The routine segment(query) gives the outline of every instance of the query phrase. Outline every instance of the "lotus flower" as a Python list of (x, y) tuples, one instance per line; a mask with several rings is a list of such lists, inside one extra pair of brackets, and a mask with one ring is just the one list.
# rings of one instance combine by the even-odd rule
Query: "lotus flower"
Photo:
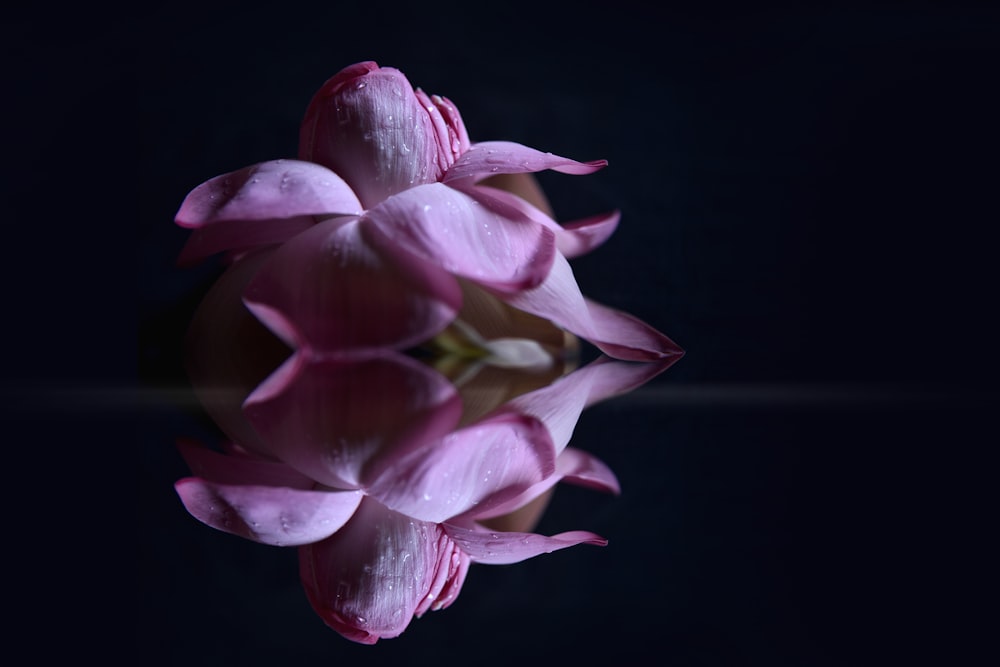
[[(191, 514), (214, 528), (265, 544), (299, 547), (301, 582), (314, 609), (329, 626), (355, 642), (368, 643), (402, 634), (414, 616), (449, 606), (459, 594), (470, 563), (507, 564), (580, 544), (605, 545), (607, 540), (589, 531), (571, 531), (547, 537), (529, 532), (494, 531), (470, 518), (444, 522), (422, 521), (390, 509), (360, 492), (327, 489), (282, 464), (238, 455), (225, 456), (185, 442), (184, 455), (199, 476), (179, 480), (177, 490)], [(601, 462), (571, 448), (567, 449), (558, 473), (545, 483), (578, 479), (589, 486), (617, 490), (615, 479)]]
[(179, 446), (194, 475), (177, 482), (176, 489), (190, 514), (212, 527), (265, 544), (300, 547), (300, 572), (310, 603), (327, 624), (354, 641), (368, 643), (401, 634), (414, 616), (446, 607), (458, 596), (470, 563), (505, 564), (579, 544), (606, 545), (606, 539), (585, 530), (545, 536), (519, 530), (498, 530), (491, 522), (532, 505), (562, 480), (617, 494), (619, 484), (607, 466), (589, 454), (567, 446), (580, 412), (594, 402), (624, 393), (654, 377), (672, 363), (629, 364), (604, 357), (544, 387), (520, 395), (463, 423), (459, 392), (431, 368), (404, 355), (391, 353), (361, 361), (305, 361), (297, 355), (270, 377), (246, 401), (244, 413), (260, 437), (257, 452), (233, 443), (224, 454), (186, 441)]
[(460, 318), (471, 293), (495, 299), (518, 311), (545, 319), (587, 340), (612, 357), (630, 360), (652, 360), (681, 355), (681, 349), (666, 336), (631, 316), (590, 301), (582, 295), (567, 260), (599, 246), (618, 226), (617, 211), (564, 225), (523, 199), (482, 183), (496, 174), (527, 174), (549, 169), (570, 174), (589, 174), (607, 165), (605, 161), (580, 162), (505, 141), (471, 143), (458, 110), (449, 100), (414, 89), (400, 71), (365, 61), (346, 68), (324, 84), (310, 102), (300, 129), (298, 158), (262, 162), (206, 181), (188, 194), (176, 216), (177, 224), (194, 230), (179, 259), (193, 263), (220, 252), (239, 257), (255, 249), (268, 248), (271, 252), (244, 290), (244, 301), (255, 316), (302, 356), (339, 359), (385, 349), (405, 350), (435, 337)]
[[(459, 593), (471, 563), (504, 564), (579, 544), (605, 545), (605, 538), (585, 530), (543, 536), (531, 532), (547, 497), (561, 480), (617, 494), (619, 484), (607, 465), (568, 444), (585, 407), (633, 389), (668, 368), (683, 353), (668, 337), (629, 315), (589, 301), (580, 292), (567, 260), (600, 245), (619, 223), (617, 211), (560, 226), (543, 208), (483, 181), (498, 175), (526, 176), (544, 169), (584, 175), (606, 166), (604, 161), (579, 162), (508, 142), (472, 143), (452, 102), (414, 89), (400, 72), (365, 61), (345, 69), (326, 82), (310, 103), (301, 127), (298, 158), (268, 161), (211, 179), (194, 189), (183, 202), (175, 222), (193, 230), (179, 260), (192, 263), (223, 252), (230, 264), (201, 304), (190, 329), (188, 370), (198, 395), (227, 438), (221, 452), (186, 440), (179, 447), (193, 474), (175, 485), (188, 512), (209, 526), (264, 544), (298, 547), (302, 582), (310, 602), (327, 624), (354, 641), (368, 643), (401, 634), (415, 616), (450, 605)], [(564, 352), (580, 336), (605, 354), (571, 373)]]
[(186, 440), (179, 447), (193, 474), (176, 482), (177, 491), (189, 513), (211, 527), (264, 544), (299, 547), (302, 582), (312, 606), (328, 625), (355, 642), (370, 643), (402, 633), (414, 616), (450, 605), (459, 593), (471, 563), (510, 563), (579, 544), (604, 545), (607, 540), (586, 530), (547, 536), (530, 533), (553, 487), (561, 480), (617, 494), (616, 477), (599, 459), (568, 445), (577, 421), (586, 406), (634, 389), (669, 367), (677, 357), (639, 365), (603, 357), (563, 376), (533, 369), (481, 366), (476, 373), (461, 372), (459, 387), (426, 363), (391, 350), (361, 359), (314, 359), (295, 353), (246, 394), (241, 390), (264, 372), (251, 366), (263, 359), (279, 360), (282, 349), (258, 322), (238, 306), (244, 281), (255, 272), (253, 256), (236, 261), (207, 295), (192, 325), (193, 378), (196, 389), (231, 440), (221, 452)]

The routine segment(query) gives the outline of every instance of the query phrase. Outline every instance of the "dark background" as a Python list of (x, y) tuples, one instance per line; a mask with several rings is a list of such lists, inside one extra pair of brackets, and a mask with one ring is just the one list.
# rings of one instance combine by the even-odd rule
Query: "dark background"
[[(624, 1), (563, 11), (504, 3), (486, 8), (420, 2), (396, 9), (375, 3), (165, 6), (141, 14), (30, 15), (15, 9), (6, 28), (8, 111), (6, 293), (10, 352), (4, 377), (16, 527), (10, 550), (27, 573), (19, 623), (37, 625), (53, 637), (33, 650), (98, 655), (123, 650), (134, 664), (373, 664), (566, 660), (577, 664), (796, 665), (982, 664), (992, 625), (981, 607), (995, 608), (986, 539), (996, 528), (991, 502), (999, 331), (996, 323), (997, 63), (1000, 11), (971, 4), (703, 5), (678, 10)], [(584, 413), (572, 444), (600, 455), (621, 478), (621, 498), (562, 488), (538, 530), (591, 529), (611, 539), (606, 549), (579, 547), (508, 567), (474, 566), (456, 605), (416, 620), (402, 637), (363, 648), (341, 638), (312, 614), (298, 581), (295, 554), (212, 532), (185, 513), (171, 487), (187, 471), (172, 446), (175, 436), (213, 433), (187, 397), (178, 347), (188, 316), (217, 267), (177, 270), (172, 263), (186, 237), (171, 221), (186, 192), (207, 178), (263, 160), (295, 156), (300, 117), (315, 89), (343, 66), (369, 59), (401, 69), (413, 84), (456, 102), (474, 139), (506, 139), (582, 160), (607, 158), (611, 166), (592, 176), (540, 175), (560, 220), (621, 208), (622, 226), (605, 246), (573, 264), (585, 294), (644, 318), (683, 345), (688, 356), (644, 389)]]

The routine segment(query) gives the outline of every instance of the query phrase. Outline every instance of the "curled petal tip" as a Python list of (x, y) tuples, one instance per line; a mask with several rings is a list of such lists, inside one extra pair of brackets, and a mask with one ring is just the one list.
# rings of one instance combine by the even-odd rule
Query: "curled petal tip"
[(606, 160), (583, 162), (541, 151), (514, 142), (500, 141), (474, 143), (455, 162), (446, 172), (443, 179), (444, 183), (476, 181), (498, 174), (528, 173), (548, 170), (577, 175), (590, 174), (608, 165)]

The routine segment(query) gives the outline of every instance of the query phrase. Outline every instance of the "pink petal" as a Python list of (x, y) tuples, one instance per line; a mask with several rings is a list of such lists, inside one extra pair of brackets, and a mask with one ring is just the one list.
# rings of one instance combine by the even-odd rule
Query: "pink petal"
[(357, 197), (341, 177), (323, 166), (304, 161), (280, 159), (261, 163), (215, 177), (198, 186), (187, 195), (174, 219), (182, 227), (197, 228), (224, 222), (283, 219), (307, 216), (358, 215), (363, 210)]
[(186, 508), (195, 518), (216, 529), (258, 542), (278, 546), (297, 546), (325, 539), (341, 528), (354, 513), (361, 501), (362, 493), (354, 491), (316, 491), (281, 487), (215, 483), (195, 477), (189, 477), (176, 482), (175, 488)]
[(454, 428), (461, 416), (461, 402), (452, 385), (426, 365), (402, 355), (388, 355), (351, 363), (325, 362), (300, 362), (281, 371), (282, 375), (273, 382), (268, 381), (245, 401), (244, 414), (274, 456), (321, 483), (338, 488), (360, 488), (366, 471), (383, 469), (386, 463), (415, 450), (423, 451), (427, 442), (436, 443)]
[(605, 357), (600, 357), (581, 369), (591, 375), (587, 406), (628, 393), (645, 384), (669, 368), (684, 355), (673, 355), (657, 361), (640, 364), (619, 361)]
[(368, 212), (361, 220), (378, 232), (371, 238), (381, 249), (394, 244), (429, 263), (433, 263), (450, 272), (503, 292), (529, 288), (540, 284), (547, 274), (555, 253), (553, 232), (541, 225), (525, 219), (511, 219), (481, 204), (471, 196), (437, 183), (414, 188), (394, 196)]
[(654, 361), (638, 364), (601, 357), (584, 367), (556, 380), (549, 385), (514, 398), (502, 407), (501, 411), (514, 411), (537, 418), (545, 424), (550, 433), (557, 452), (562, 452), (569, 442), (583, 409), (598, 402), (630, 391), (650, 380), (671, 366), (680, 357), (672, 356), (660, 361)]
[(330, 220), (316, 225), (280, 246), (248, 285), (244, 297), (247, 307), (280, 338), (306, 356), (351, 356), (365, 350), (409, 347), (431, 338), (451, 321), (460, 307), (461, 292), (453, 276), (432, 264), (410, 257), (387, 258), (367, 244), (356, 220)]
[(295, 160), (273, 160), (215, 177), (195, 188), (186, 198), (176, 216), (176, 224), (194, 229), (178, 260), (180, 265), (192, 264), (222, 251), (239, 251), (283, 242), (315, 223), (316, 216), (359, 215), (363, 209), (354, 193), (338, 175), (321, 165)]
[(557, 463), (557, 473), (564, 481), (596, 490), (617, 495), (621, 493), (620, 485), (613, 471), (601, 460), (589, 453), (575, 448), (569, 447), (562, 452)]
[(469, 189), (461, 188), (474, 196), (482, 203), (487, 203), (488, 199), (498, 200), (509, 206), (516, 208), (523, 216), (546, 226), (554, 232), (557, 250), (566, 257), (570, 259), (587, 253), (604, 243), (616, 231), (620, 218), (620, 212), (616, 211), (597, 215), (560, 225), (548, 215), (522, 198), (512, 193), (485, 185), (476, 185)]
[(471, 561), (467, 555), (441, 530), (440, 541), (440, 555), (438, 561), (438, 568), (429, 591), (415, 610), (414, 615), (419, 617), (429, 610), (439, 610), (448, 607), (457, 599), (465, 580)]
[(447, 171), (441, 182), (449, 184), (465, 180), (477, 181), (492, 175), (501, 174), (533, 172), (552, 170), (564, 173), (580, 175), (594, 173), (608, 164), (606, 160), (582, 162), (540, 151), (517, 143), (504, 141), (491, 141), (473, 144)]
[[(364, 499), (353, 519), (343, 529), (324, 541), (300, 548), (300, 573), (304, 589), (313, 608), (328, 625), (347, 638), (360, 643), (373, 644), (381, 638), (396, 637), (404, 631), (417, 611), (426, 609), (428, 596), (434, 597), (445, 591), (454, 596), (457, 592), (451, 582), (464, 576), (463, 558), (435, 524), (419, 521), (388, 510), (370, 499)], [(457, 554), (460, 563), (454, 563)]]
[(522, 508), (539, 498), (559, 482), (562, 481), (608, 493), (620, 494), (620, 486), (616, 476), (607, 465), (589, 453), (573, 448), (566, 448), (559, 456), (556, 463), (556, 473), (515, 496), (486, 510), (473, 509), (459, 518), (464, 519), (484, 520), (509, 514)]
[(428, 113), (437, 136), (442, 168), (446, 169), (463, 153), (470, 147), (470, 141), (464, 123), (457, 109), (451, 101), (440, 96), (434, 95), (429, 96), (422, 90), (416, 88), (415, 93), (418, 100)]
[(514, 411), (537, 418), (544, 423), (550, 434), (557, 454), (562, 452), (568, 444), (581, 414), (587, 403), (593, 376), (584, 368), (573, 372), (540, 389), (516, 397), (499, 409), (503, 411)]
[(580, 291), (567, 260), (561, 255), (557, 254), (550, 273), (543, 283), (534, 289), (512, 294), (497, 293), (499, 297), (510, 305), (550, 320), (592, 343), (611, 357), (633, 361), (649, 361), (682, 355), (684, 351), (666, 336), (631, 315), (602, 306), (584, 298)]
[(632, 315), (597, 303), (589, 299), (584, 299), (594, 326), (592, 342), (605, 353), (614, 358), (625, 360), (646, 361), (656, 361), (666, 359), (678, 360), (685, 352), (669, 338)]
[(370, 208), (392, 195), (416, 185), (437, 181), (448, 164), (449, 147), (440, 145), (438, 135), (428, 111), (418, 98), (405, 76), (394, 68), (380, 68), (373, 62), (365, 62), (345, 69), (327, 81), (311, 100), (300, 128), (299, 158), (328, 167), (343, 177), (357, 194), (364, 208)]
[(550, 537), (529, 533), (505, 532), (493, 532), (482, 530), (467, 529), (451, 524), (446, 524), (442, 527), (449, 537), (475, 562), (498, 565), (516, 563), (545, 553), (549, 553), (580, 544), (603, 546), (607, 545), (607, 540), (596, 534), (585, 531), (574, 531), (561, 533)]
[(555, 452), (547, 431), (541, 423), (532, 418), (515, 415), (500, 415), (449, 434), (441, 442), (426, 441), (424, 447), (415, 449), (406, 456), (381, 459), (371, 482), (366, 485), (368, 494), (390, 508), (421, 520), (441, 522), (475, 508), (485, 511), (552, 475), (555, 470)]

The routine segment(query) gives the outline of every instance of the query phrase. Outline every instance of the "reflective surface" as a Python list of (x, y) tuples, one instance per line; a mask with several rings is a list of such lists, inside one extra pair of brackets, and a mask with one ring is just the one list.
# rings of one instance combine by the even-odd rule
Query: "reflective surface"
[(568, 483), (611, 494), (621, 490), (614, 472), (586, 451), (570, 446), (580, 413), (596, 404), (629, 393), (672, 366), (678, 355), (656, 362), (623, 362), (601, 355), (578, 368), (578, 341), (557, 356), (523, 366), (484, 351), (396, 351), (387, 347), (339, 357), (314, 357), (286, 347), (243, 306), (242, 287), (262, 264), (252, 255), (234, 262), (211, 288), (192, 319), (185, 362), (194, 393), (220, 432), (208, 442), (178, 434), (178, 450), (191, 472), (173, 485), (186, 510), (207, 527), (263, 545), (297, 550), (303, 592), (320, 618), (345, 639), (368, 645), (400, 636), (414, 618), (455, 604), (472, 565), (508, 565), (578, 545), (607, 545), (607, 539), (588, 530), (567, 530), (546, 536), (533, 532), (557, 484)]
[[(989, 618), (978, 607), (992, 599), (993, 445), (998, 364), (993, 229), (997, 105), (990, 87), (998, 42), (996, 9), (838, 3), (836, 8), (779, 7), (646, 15), (638, 7), (584, 15), (578, 29), (559, 16), (511, 16), (498, 6), (490, 23), (457, 13), (390, 15), (377, 6), (358, 7), (347, 31), (341, 6), (303, 14), (251, 9), (156, 10), (161, 40), (128, 29), (107, 40), (45, 20), (42, 40), (11, 18), (13, 106), (7, 230), (17, 237), (3, 266), (9, 341), (4, 380), (10, 415), (8, 496), (17, 522), (7, 551), (21, 587), (15, 629), (40, 628), (47, 642), (30, 641), (31, 650), (100, 655), (118, 648), (140, 664), (401, 664), (442, 659), (500, 665), (533, 657), (586, 664), (639, 664), (650, 651), (670, 665), (765, 665), (975, 664), (991, 654)], [(191, 519), (172, 486), (190, 472), (175, 446), (176, 433), (211, 442), (218, 434), (187, 387), (177, 343), (214, 274), (208, 267), (179, 275), (173, 263), (186, 237), (169, 223), (179, 200), (204, 178), (292, 151), (303, 106), (331, 69), (367, 56), (402, 67), (415, 80), (456, 100), (478, 136), (505, 137), (563, 154), (611, 161), (585, 190), (576, 179), (547, 178), (546, 191), (564, 219), (620, 205), (622, 227), (601, 254), (576, 266), (582, 290), (657, 324), (688, 351), (684, 360), (634, 392), (587, 409), (577, 424), (573, 443), (614, 469), (623, 493), (616, 497), (570, 486), (558, 488), (536, 530), (545, 535), (580, 527), (608, 538), (607, 547), (580, 546), (511, 566), (479, 567), (450, 609), (415, 620), (401, 637), (371, 647), (349, 643), (321, 623), (302, 591), (295, 552), (226, 535)], [(124, 58), (120, 36), (136, 47)]]

